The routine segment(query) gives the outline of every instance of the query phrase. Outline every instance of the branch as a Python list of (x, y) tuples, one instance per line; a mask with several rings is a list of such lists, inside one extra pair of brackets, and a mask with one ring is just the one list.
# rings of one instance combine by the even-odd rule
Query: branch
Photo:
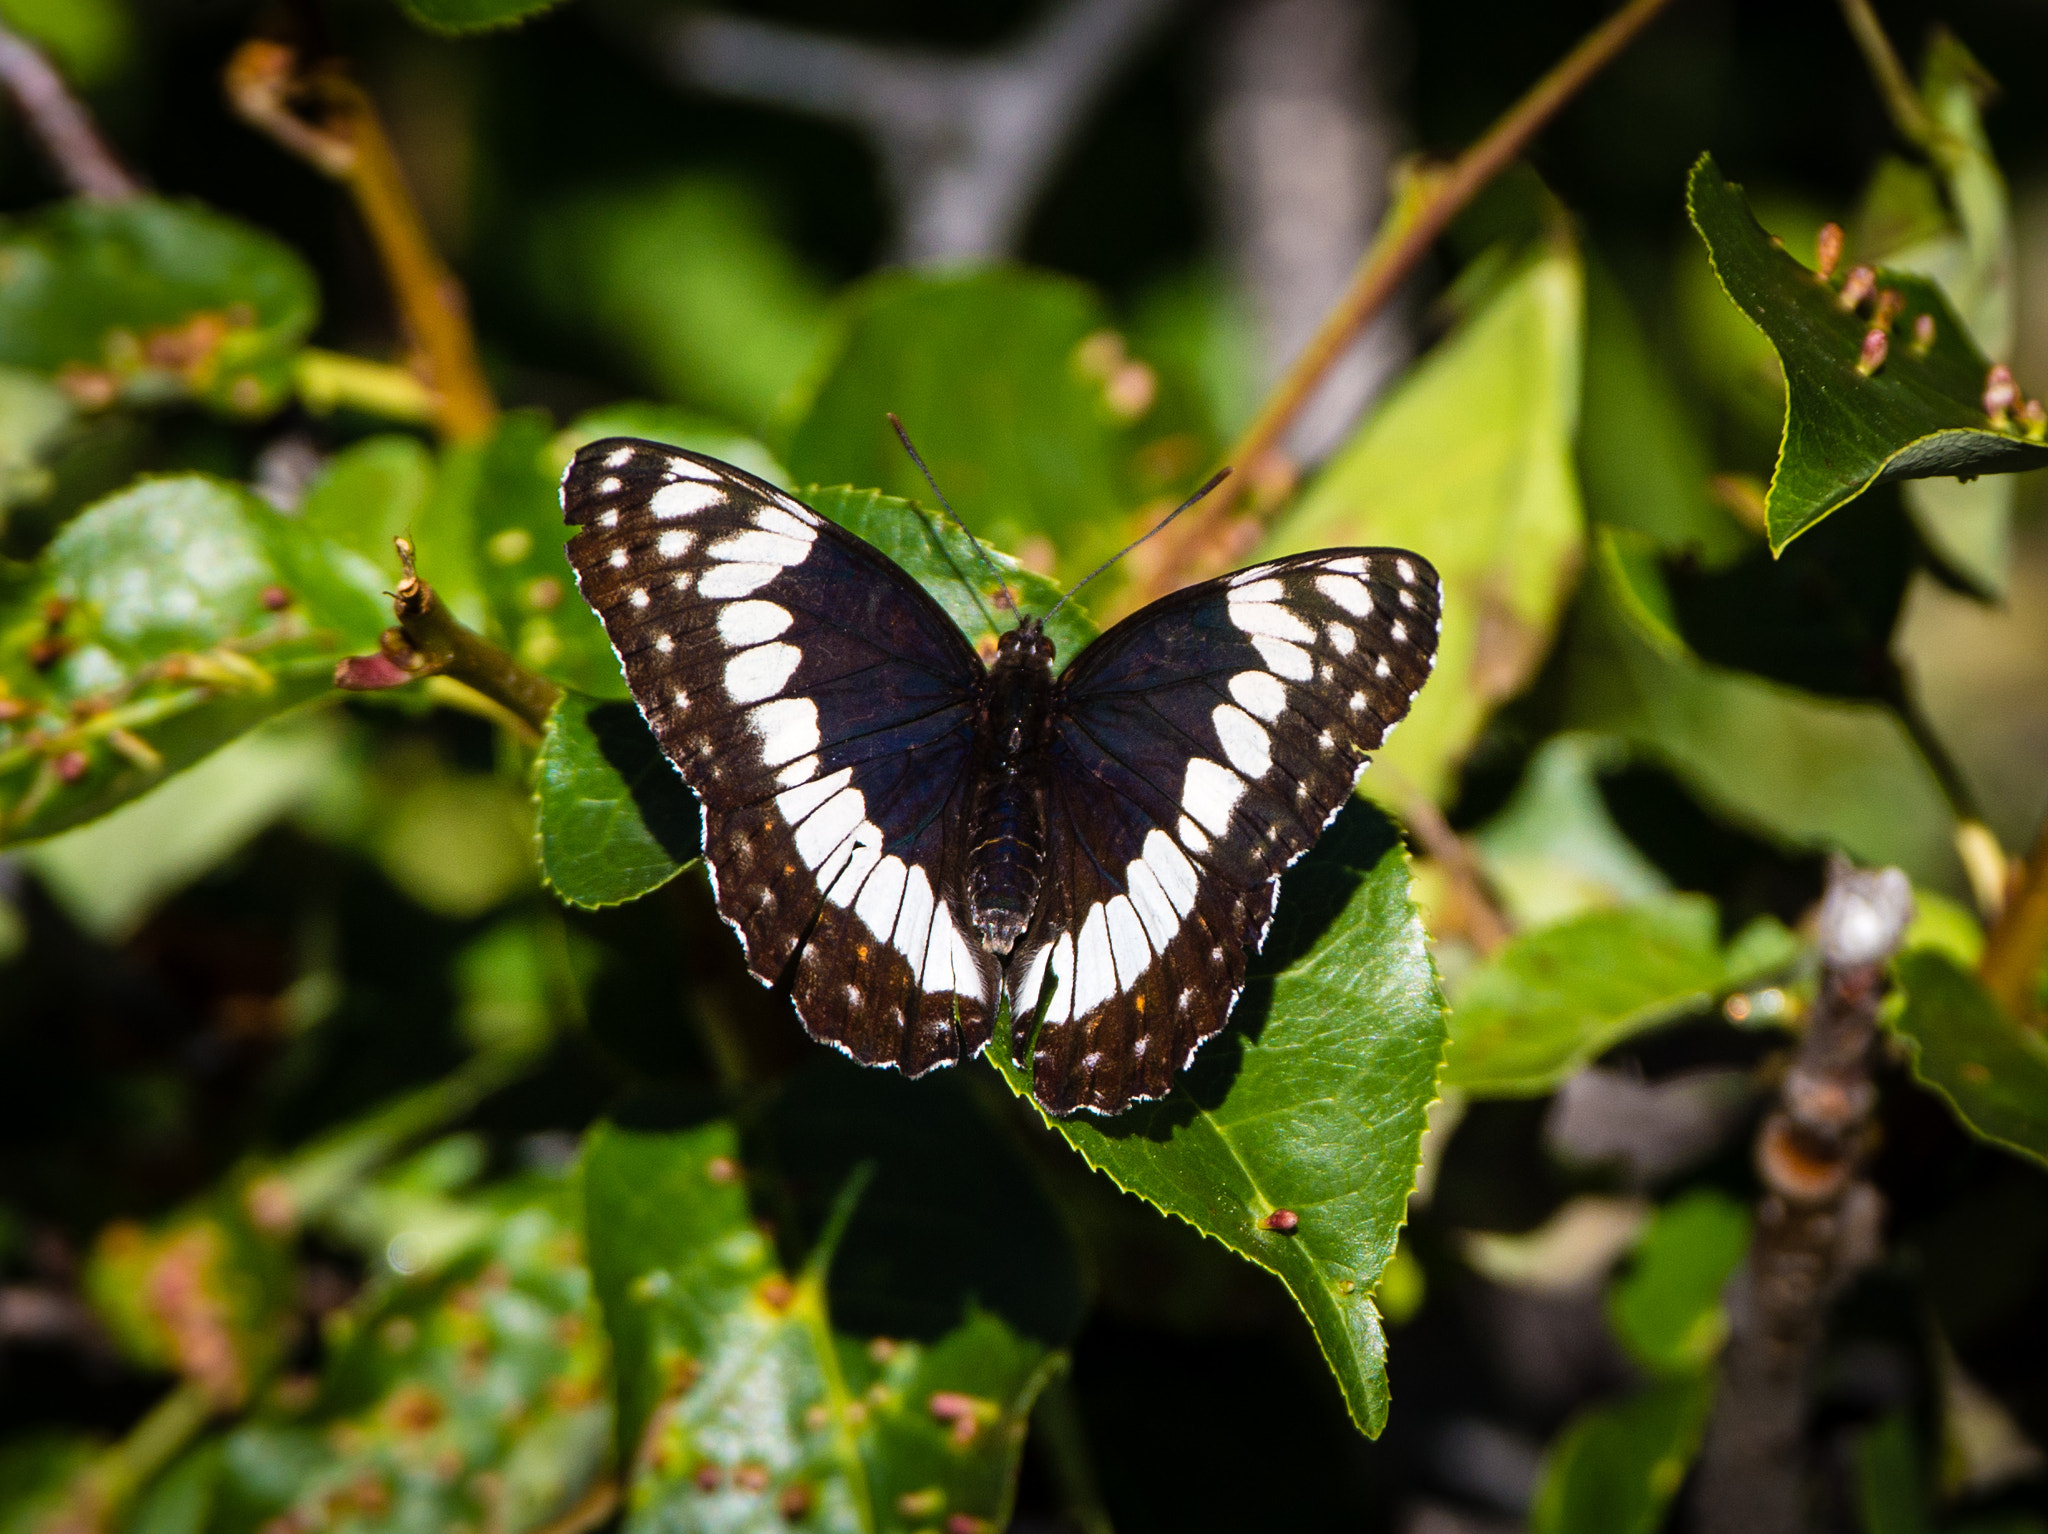
[[(1434, 803), (1422, 794), (1408, 791), (1404, 784), (1400, 814), (1426, 852), (1432, 857), (1450, 882), (1457, 897), (1455, 918), (1442, 921), (1442, 932), (1459, 926), (1482, 956), (1496, 952), (1512, 935), (1511, 924), (1491, 895), (1483, 869), (1468, 843), (1447, 821)], [(1382, 768), (1391, 775), (1392, 768)]]
[(1731, 1329), (1698, 1475), (1696, 1513), (1700, 1534), (1797, 1534), (1804, 1528), (1807, 1467), (1804, 1446), (1809, 1374), (1823, 1335), (1828, 1305), (1848, 1279), (1877, 1256), (1881, 1195), (1858, 1174), (1870, 1147), (1877, 1092), (1869, 1067), (1888, 961), (1901, 944), (1914, 912), (1910, 884), (1900, 870), (1861, 871), (1838, 858), (1832, 863), (1818, 921), (1822, 981), (1774, 1109), (1757, 1135), (1756, 1166), (1763, 1185), (1752, 1251), (1729, 1296)]
[(384, 632), (378, 655), (345, 658), (336, 667), (335, 686), (350, 691), (384, 690), (437, 674), (462, 683), (505, 709), (515, 723), (538, 740), (562, 691), (555, 683), (519, 664), (512, 656), (462, 623), (416, 573), (413, 545), (405, 538), (395, 540), (404, 575), (392, 597), (398, 627)]
[(2043, 1026), (2035, 1004), (2037, 984), (2048, 956), (2048, 817), (2044, 820), (2031, 853), (2019, 867), (2000, 913), (1989, 934), (1979, 967), (1979, 978), (2010, 1015), (2029, 1027)]
[(1868, 0), (1839, 0), (1846, 23), (1866, 61), (1893, 124), (1906, 139), (1939, 161), (1951, 158), (1951, 132), (1929, 114)]
[(275, 42), (253, 39), (238, 50), (224, 72), (229, 103), (247, 122), (349, 189), (375, 243), (405, 329), (419, 348), (422, 370), (435, 393), (438, 428), (451, 441), (474, 441), (490, 436), (496, 421), (497, 405), (483, 376), (461, 286), (434, 249), (372, 101), (336, 61), (302, 72), (293, 49)]
[(680, 84), (743, 99), (791, 107), (852, 124), (874, 140), (900, 212), (899, 252), (913, 264), (1010, 253), (1034, 200), (1094, 101), (1120, 64), (1165, 15), (1175, 0), (1068, 0), (1014, 46), (966, 60), (913, 49), (882, 47), (737, 17), (690, 15), (667, 26), (661, 48), (671, 76)]
[(1247, 472), (1228, 479), (1201, 511), (1183, 518), (1176, 532), (1164, 534), (1152, 581), (1135, 583), (1118, 604), (1129, 611), (1174, 589), (1220, 572), (1252, 540), (1278, 502), (1256, 507), (1233, 528), (1229, 514), (1245, 482), (1276, 454), (1281, 440), (1359, 334), (1391, 300), (1452, 221), (1490, 181), (1518, 157), (1538, 132), (1670, 2), (1666, 0), (1633, 0), (1587, 36), (1449, 167), (1430, 175), (1411, 198), (1398, 200), (1375, 244), (1361, 262), (1347, 291), (1225, 459)]
[(98, 1453), (78, 1471), (61, 1506), (34, 1528), (37, 1534), (98, 1534), (118, 1526), (122, 1514), (142, 1489), (199, 1435), (216, 1410), (213, 1398), (197, 1383), (188, 1380), (172, 1388), (120, 1441)]
[(27, 125), (64, 182), (75, 193), (92, 201), (117, 202), (139, 195), (144, 187), (123, 165), (99, 133), (88, 110), (71, 92), (41, 51), (0, 22), (0, 82), (16, 102)]

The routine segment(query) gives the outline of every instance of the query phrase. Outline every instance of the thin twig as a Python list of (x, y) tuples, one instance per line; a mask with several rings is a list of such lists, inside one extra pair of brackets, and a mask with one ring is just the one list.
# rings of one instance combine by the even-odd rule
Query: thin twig
[(453, 441), (478, 441), (491, 435), (498, 409), (482, 372), (461, 286), (434, 248), (385, 131), (369, 97), (338, 63), (331, 61), (303, 73), (293, 49), (264, 39), (242, 45), (226, 68), (225, 87), (233, 108), (251, 124), (349, 189), (375, 243), (404, 325), (419, 349), (422, 368), (437, 397), (437, 421), (442, 434)]
[(1979, 977), (2011, 1016), (2032, 1028), (2043, 1025), (2035, 1003), (2037, 985), (2048, 957), (2048, 817), (2044, 819), (2032, 851), (2019, 867), (1998, 919), (1990, 931), (1979, 965)]
[(378, 655), (346, 658), (336, 666), (335, 683), (341, 689), (356, 691), (382, 690), (429, 676), (443, 676), (463, 684), (503, 707), (537, 739), (545, 730), (549, 715), (562, 690), (547, 678), (524, 667), (508, 653), (464, 625), (417, 573), (412, 543), (402, 537), (395, 542), (404, 574), (392, 596), (399, 627), (385, 631)]
[[(1415, 207), (1390, 213), (1389, 227), (1362, 260), (1348, 289), (1224, 460), (1251, 470), (1274, 453), (1297, 417), (1361, 331), (1395, 295), (1451, 222), (1494, 177), (1514, 161), (1541, 129), (1648, 25), (1671, 0), (1634, 0), (1590, 33), (1450, 166), (1432, 179)], [(1217, 573), (1246, 542), (1242, 532), (1226, 526), (1237, 489), (1253, 476), (1249, 473), (1226, 484), (1202, 516), (1186, 518), (1177, 537), (1152, 567), (1158, 572), (1146, 589), (1130, 591), (1119, 605), (1132, 609), (1183, 585)], [(1246, 519), (1256, 529), (1265, 506)]]
[(1909, 141), (1936, 158), (1945, 158), (1949, 146), (1950, 132), (1928, 113), (1904, 66), (1868, 0), (1839, 0), (1847, 25), (1864, 57), (1894, 125)]
[(217, 1409), (215, 1400), (200, 1384), (188, 1380), (174, 1387), (121, 1440), (98, 1453), (79, 1470), (59, 1508), (34, 1528), (37, 1534), (99, 1534), (118, 1525), (121, 1515), (140, 1491), (200, 1433)]
[(77, 194), (92, 201), (117, 202), (139, 195), (144, 189), (105, 142), (87, 109), (68, 89), (58, 72), (39, 49), (0, 23), (0, 81), (19, 107), (26, 123), (66, 185)]
[(1401, 817), (1450, 881), (1458, 897), (1458, 915), (1465, 934), (1482, 955), (1490, 955), (1504, 945), (1512, 935), (1511, 924), (1490, 895), (1484, 872), (1471, 848), (1426, 796), (1412, 792), (1402, 794)]

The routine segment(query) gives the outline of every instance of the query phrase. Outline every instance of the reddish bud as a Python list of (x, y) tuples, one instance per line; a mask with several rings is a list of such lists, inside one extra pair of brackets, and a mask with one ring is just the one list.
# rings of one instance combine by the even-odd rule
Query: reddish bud
[(1844, 310), (1853, 311), (1872, 296), (1876, 287), (1876, 277), (1873, 268), (1867, 265), (1859, 265), (1849, 271), (1837, 299)]
[(1830, 221), (1821, 227), (1817, 240), (1816, 270), (1823, 279), (1831, 278), (1838, 264), (1843, 251), (1845, 237), (1842, 227)]
[(345, 658), (336, 664), (333, 684), (339, 689), (362, 691), (381, 690), (402, 686), (414, 680), (413, 675), (401, 667), (383, 653)]
[(730, 1185), (739, 1179), (739, 1171), (737, 1165), (731, 1158), (723, 1156), (715, 1156), (707, 1162), (705, 1170), (708, 1180), (718, 1185)]
[(707, 1462), (698, 1467), (691, 1478), (699, 1491), (707, 1494), (717, 1491), (723, 1483), (723, 1473), (717, 1465)]
[(794, 1288), (787, 1279), (779, 1275), (774, 1275), (765, 1280), (759, 1287), (758, 1293), (763, 1303), (772, 1310), (779, 1312), (787, 1309), (794, 1299)]
[(964, 1513), (956, 1513), (949, 1516), (945, 1525), (946, 1534), (992, 1534), (994, 1525), (987, 1519)]
[(1922, 313), (1914, 320), (1912, 350), (1917, 355), (1924, 356), (1931, 348), (1936, 338), (1936, 321), (1931, 313)]
[(26, 716), (29, 712), (28, 705), (17, 699), (0, 697), (0, 724), (10, 723)]
[(2008, 424), (2007, 414), (2018, 398), (2018, 390), (2009, 367), (2005, 363), (1991, 365), (1987, 373), (1982, 399), (1984, 411), (1994, 426), (2002, 427)]
[(292, 605), (293, 599), (292, 594), (281, 585), (270, 585), (263, 590), (260, 599), (264, 607), (271, 612), (279, 612)]
[(72, 648), (71, 643), (60, 635), (50, 634), (37, 639), (28, 647), (27, 658), (32, 668), (40, 672), (50, 669)]
[(1887, 288), (1879, 291), (1873, 317), (1873, 324), (1888, 330), (1904, 308), (1904, 296), (1898, 289)]
[(2048, 439), (2048, 411), (2040, 400), (2030, 398), (2024, 402), (2017, 413), (2019, 423), (2029, 441), (2040, 442)]
[(807, 1517), (815, 1505), (815, 1494), (807, 1484), (795, 1483), (784, 1489), (778, 1501), (778, 1510), (784, 1519), (790, 1521), (800, 1521)]
[(1888, 337), (1883, 329), (1873, 327), (1866, 332), (1857, 364), (1857, 371), (1864, 376), (1871, 376), (1883, 366), (1888, 353)]
[(1297, 1230), (1299, 1225), (1299, 1216), (1290, 1209), (1280, 1208), (1274, 1210), (1260, 1221), (1260, 1228), (1282, 1234), (1291, 1234)]
[(54, 768), (59, 779), (66, 784), (75, 784), (85, 776), (89, 768), (89, 759), (83, 751), (73, 750), (62, 753), (55, 759)]
[(740, 1465), (733, 1471), (733, 1484), (742, 1491), (757, 1492), (767, 1489), (772, 1476), (766, 1466), (756, 1462), (747, 1462)]

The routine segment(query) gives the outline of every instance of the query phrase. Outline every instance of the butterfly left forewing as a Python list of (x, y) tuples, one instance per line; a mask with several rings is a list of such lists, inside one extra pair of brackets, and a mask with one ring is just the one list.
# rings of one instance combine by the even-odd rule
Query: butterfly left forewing
[(1039, 1002), (1045, 1013), (1030, 1043), (1035, 1096), (1051, 1110), (1115, 1113), (1133, 1099), (1161, 1096), (1201, 1042), (1223, 1027), (1272, 916), (1279, 874), (1310, 846), (1349, 796), (1366, 759), (1404, 715), (1433, 665), (1440, 607), (1438, 577), (1424, 560), (1400, 550), (1337, 549), (1275, 561), (1179, 592), (1126, 619), (1083, 652), (1059, 679), (1049, 760), (1049, 877), (1041, 906), (1010, 968), (1021, 1047)]
[(605, 625), (636, 701), (666, 752), (705, 807), (705, 850), (721, 914), (741, 936), (751, 970), (765, 983), (790, 982), (794, 1005), (810, 1033), (868, 1063), (897, 1065), (912, 1073), (973, 1054), (987, 1038), (996, 997), (994, 964), (965, 938), (959, 919), (959, 875), (944, 831), (957, 815), (980, 663), (944, 611), (883, 555), (774, 487), (723, 463), (650, 443), (612, 438), (584, 447), (563, 478), (564, 517), (578, 528), (567, 549), (581, 589)]

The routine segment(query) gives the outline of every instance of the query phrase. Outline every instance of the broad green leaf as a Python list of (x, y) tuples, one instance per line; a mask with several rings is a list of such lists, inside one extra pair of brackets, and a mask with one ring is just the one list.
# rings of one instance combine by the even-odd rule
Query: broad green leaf
[[(814, 486), (803, 492), (806, 502), (823, 515), (880, 549), (937, 600), (986, 660), (992, 660), (998, 636), (1016, 625), (1016, 617), (1001, 610), (995, 583), (969, 537), (941, 513), (927, 512), (915, 503), (870, 490)], [(989, 544), (984, 548), (1024, 613), (1043, 616), (1061, 599), (1062, 588)], [(1096, 627), (1076, 603), (1063, 606), (1046, 630), (1055, 643), (1055, 669), (1062, 667), (1095, 637)]]
[(600, 1125), (585, 1147), (584, 1182), (592, 1268), (613, 1345), (619, 1395), (620, 1441), (634, 1468), (625, 1503), (627, 1530), (781, 1530), (789, 1523), (830, 1531), (909, 1531), (980, 1518), (977, 1528), (1006, 1526), (1022, 1435), (1033, 1400), (1059, 1358), (978, 1309), (938, 1342), (858, 1341), (833, 1332), (823, 1282), (837, 1231), (828, 1228), (801, 1274), (787, 1276), (749, 1211), (737, 1137), (730, 1124), (716, 1122), (682, 1133), (650, 1133)]
[[(1359, 1429), (1377, 1436), (1388, 1410), (1385, 1338), (1371, 1294), (1395, 1247), (1419, 1161), (1426, 1109), (1434, 1096), (1444, 1036), (1443, 1010), (1420, 922), (1408, 897), (1406, 858), (1388, 823), (1375, 810), (1353, 803), (1286, 877), (1275, 921), (1226, 1032), (1208, 1044), (1169, 1096), (1110, 1119), (1047, 1119), (1051, 1127), (1121, 1187), (1178, 1216), (1281, 1278), (1309, 1319)], [(988, 1053), (1014, 1092), (1028, 1095), (1029, 1075), (1012, 1064), (1000, 1034)], [(1265, 1219), (1282, 1208), (1299, 1217), (1291, 1234), (1267, 1229)]]
[(489, 607), (493, 631), (524, 664), (591, 695), (622, 698), (627, 694), (617, 659), (594, 612), (581, 600), (563, 551), (565, 531), (558, 490), (563, 463), (557, 462), (554, 431), (544, 412), (507, 412), (480, 458), (472, 499), (472, 525), (477, 544), (476, 566)]
[(1907, 1003), (1892, 1025), (1908, 1046), (1916, 1079), (1943, 1099), (1971, 1134), (2048, 1166), (2048, 1042), (2014, 1023), (1976, 980), (1941, 953), (1924, 948), (1901, 955), (1894, 966)]
[(6, 510), (15, 505), (39, 500), (51, 491), (55, 478), (45, 461), (75, 420), (76, 406), (62, 390), (42, 376), (20, 369), (0, 366), (0, 530), (6, 529)]
[(1741, 555), (1749, 536), (1709, 495), (1710, 463), (1692, 414), (1686, 409), (1669, 374), (1652, 347), (1620, 286), (1602, 263), (1589, 261), (1587, 272), (1584, 394), (1577, 444), (1579, 473), (1588, 515), (1596, 521), (1637, 531), (1666, 554), (1694, 553), (1706, 566), (1720, 566)]
[(398, 0), (399, 7), (414, 21), (432, 31), (456, 34), (480, 32), (513, 26), (558, 4), (561, 0)]
[(1718, 939), (1718, 912), (1712, 900), (1696, 894), (1666, 894), (1623, 909), (1590, 912), (1549, 928), (1520, 934), (1465, 977), (1454, 994), (1443, 1083), (1478, 1096), (1533, 1096), (1550, 1091), (1571, 1072), (1637, 1033), (1695, 1012), (1789, 964), (1799, 951), (1792, 937), (1769, 918), (1761, 918), (1724, 950)]
[(1522, 688), (1544, 657), (1576, 574), (1584, 536), (1572, 448), (1580, 393), (1582, 284), (1579, 258), (1568, 245), (1556, 242), (1527, 260), (1456, 333), (1425, 358), (1391, 394), (1270, 534), (1261, 557), (1332, 545), (1390, 545), (1415, 549), (1436, 564), (1445, 585), (1444, 622), (1434, 676), (1363, 782), (1367, 793), (1396, 807), (1411, 792), (1441, 801), (1452, 789), (1457, 768), (1493, 708)]
[(139, 482), (82, 513), (51, 543), (32, 589), (0, 608), (0, 700), (10, 700), (12, 718), (0, 723), (0, 841), (28, 840), (76, 825), (124, 802), (271, 716), (328, 691), (347, 613), (337, 617), (284, 586), (274, 553), (306, 532), (235, 486), (194, 474)]
[(192, 397), (235, 415), (257, 415), (276, 408), (290, 388), (289, 363), (317, 318), (317, 293), (312, 275), (296, 255), (272, 237), (194, 203), (140, 197), (113, 203), (74, 200), (0, 222), (0, 363), (56, 377), (81, 402), (98, 407), (122, 398), (143, 404)]
[(1895, 1411), (1854, 1434), (1853, 1470), (1856, 1498), (1865, 1534), (1933, 1534), (1928, 1492), (1911, 1419), (1902, 1411)]
[[(1702, 156), (1689, 179), (1689, 208), (1726, 292), (1771, 340), (1786, 373), (1787, 401), (1783, 443), (1767, 503), (1769, 538), (1776, 551), (1832, 511), (1881, 481), (1936, 476), (1972, 476), (2048, 466), (2048, 443), (2030, 441), (2017, 429), (1994, 428), (1982, 405), (1988, 364), (1939, 287), (1923, 277), (1883, 268), (1877, 285), (1900, 292), (1903, 302), (1883, 365), (1867, 377), (1857, 368), (1870, 319), (1842, 307), (1834, 284), (1808, 270), (1772, 240), (1709, 156)], [(1923, 314), (1933, 322), (1932, 344), (1921, 347), (1914, 328)]]
[(535, 299), (564, 322), (586, 330), (627, 361), (660, 393), (716, 413), (755, 432), (769, 424), (825, 345), (830, 326), (827, 293), (776, 230), (756, 195), (727, 181), (686, 177), (636, 189), (598, 192), (545, 210), (535, 223), (528, 262)]
[(698, 806), (633, 704), (565, 692), (551, 713), (534, 771), (536, 833), (544, 878), (562, 900), (585, 908), (624, 903), (662, 886), (698, 857), (701, 818)]
[(92, 1460), (94, 1446), (91, 1440), (80, 1434), (50, 1432), (19, 1436), (0, 1446), (0, 1534), (39, 1534), (61, 1510), (76, 1474)]
[(842, 303), (842, 334), (792, 432), (785, 457), (799, 479), (822, 484), (853, 483), (921, 500), (930, 493), (884, 418), (892, 411), (901, 418), (944, 492), (984, 542), (1032, 553), (1031, 566), (1076, 579), (1127, 540), (1135, 521), (1152, 520), (1144, 499), (1183, 487), (1201, 467), (1208, 443), (1160, 392), (1157, 372), (1128, 358), (1098, 296), (1077, 282), (1043, 273), (997, 268), (956, 274), (886, 273), (859, 284)]
[(1698, 1450), (1713, 1399), (1714, 1382), (1710, 1373), (1663, 1382), (1618, 1403), (1582, 1411), (1567, 1424), (1549, 1452), (1530, 1518), (1531, 1534), (1654, 1534)]
[(1611, 1323), (1634, 1359), (1648, 1369), (1662, 1375), (1696, 1374), (1710, 1366), (1727, 1336), (1728, 1320), (1721, 1298), (1725, 1287), (1747, 1252), (1752, 1225), (1746, 1207), (1713, 1189), (1699, 1189), (1661, 1207), (1635, 1249), (1629, 1270), (1609, 1292), (1608, 1311)]
[(1598, 789), (1597, 772), (1621, 766), (1624, 753), (1618, 741), (1568, 733), (1550, 738), (1533, 756), (1512, 799), (1472, 836), (1491, 882), (1517, 927), (1544, 927), (1590, 911), (1649, 900), (1669, 890), (1669, 882), (1617, 828)]
[(399, 577), (394, 539), (412, 534), (433, 492), (435, 470), (432, 456), (417, 438), (395, 433), (365, 438), (336, 455), (309, 487), (296, 515), (305, 536), (275, 540), (280, 571), (289, 588), (334, 615), (344, 643), (354, 650), (375, 650), (382, 632), (395, 622), (389, 593)]
[(1704, 663), (1675, 632), (1661, 576), (1641, 546), (1605, 529), (1596, 537), (1593, 578), (1579, 615), (1567, 673), (1568, 725), (1621, 737), (1675, 774), (1705, 805), (1730, 819), (1791, 846), (1841, 849), (1865, 864), (1902, 866), (1916, 881), (1940, 888), (1960, 887), (1952, 816), (1932, 772), (1891, 710), (1877, 704), (1824, 698), (1746, 673)]

